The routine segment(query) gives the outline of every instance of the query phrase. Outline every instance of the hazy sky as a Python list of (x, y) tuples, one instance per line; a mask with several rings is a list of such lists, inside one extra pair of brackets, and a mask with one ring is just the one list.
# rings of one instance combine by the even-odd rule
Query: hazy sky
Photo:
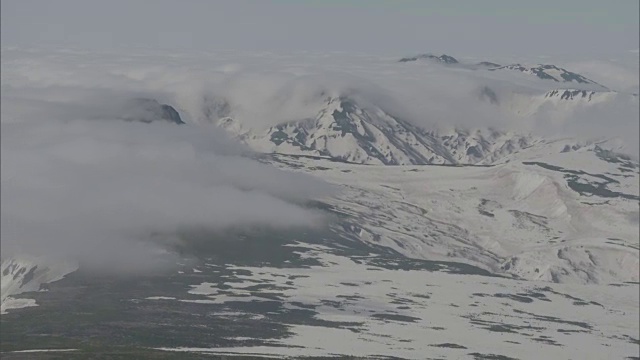
[(504, 55), (527, 56), (535, 55), (590, 56), (624, 52), (639, 48), (639, 0), (539, 0), (535, 1), (491, 0), (424, 1), (338, 0), (297, 1), (291, 0), (220, 0), (216, 1), (194, 0), (2, 0), (1, 19), (2, 46), (25, 46), (68, 47), (107, 50), (136, 47), (165, 50), (189, 51), (225, 49), (283, 51), (346, 51), (394, 55), (421, 52), (447, 52), (460, 55)]

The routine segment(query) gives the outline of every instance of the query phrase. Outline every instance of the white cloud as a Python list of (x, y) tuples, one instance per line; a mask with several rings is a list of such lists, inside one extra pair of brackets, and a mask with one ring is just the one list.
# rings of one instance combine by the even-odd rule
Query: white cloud
[(609, 87), (615, 90), (627, 92), (637, 92), (639, 87), (639, 69), (638, 59), (636, 56), (635, 59), (630, 59), (626, 62), (606, 60), (580, 61), (567, 64), (572, 70), (598, 82), (605, 83)]
[[(3, 106), (1, 139), (2, 169), (2, 253), (23, 252), (36, 255), (63, 255), (81, 259), (101, 268), (112, 268), (139, 270), (155, 266), (157, 245), (146, 241), (152, 233), (174, 234), (181, 230), (193, 228), (218, 231), (231, 227), (263, 227), (283, 229), (321, 225), (324, 221), (322, 214), (299, 205), (308, 199), (329, 194), (331, 187), (315, 179), (299, 174), (283, 172), (241, 156), (245, 150), (214, 130), (193, 126), (182, 126), (166, 123), (143, 124), (127, 122), (110, 117), (118, 108), (108, 109), (120, 99), (111, 98), (102, 90), (77, 99), (92, 99), (90, 102), (71, 101), (71, 91), (67, 91), (64, 102), (35, 101), (28, 99), (2, 98)], [(91, 119), (90, 114), (102, 116)]]

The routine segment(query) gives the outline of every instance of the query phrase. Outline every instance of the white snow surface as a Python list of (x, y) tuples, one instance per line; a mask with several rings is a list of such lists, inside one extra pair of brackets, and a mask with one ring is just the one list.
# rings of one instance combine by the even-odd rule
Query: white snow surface
[(15, 297), (22, 293), (34, 291), (40, 291), (42, 285), (62, 279), (66, 275), (78, 269), (76, 264), (68, 260), (54, 259), (42, 257), (35, 257), (24, 255), (14, 255), (10, 257), (3, 258), (0, 263), (1, 281), (1, 298), (0, 313), (5, 314), (7, 310), (33, 306), (37, 306), (35, 300), (31, 299), (22, 299)]
[(31, 349), (29, 350), (22, 350), (7, 352), (10, 353), (31, 353), (50, 352), (70, 352), (79, 350), (77, 349)]
[[(529, 161), (525, 151), (504, 164), (488, 167), (439, 166), (401, 166), (397, 167), (347, 164), (338, 162), (279, 156), (276, 165), (310, 173), (342, 187), (340, 196), (324, 200), (343, 216), (352, 218), (352, 232), (362, 241), (391, 248), (408, 257), (431, 260), (456, 261), (474, 264), (491, 271), (509, 274), (526, 279), (573, 283), (603, 283), (639, 280), (639, 201), (639, 182), (638, 169), (628, 170), (596, 157), (592, 145), (573, 152), (540, 154), (539, 148), (531, 148), (537, 164)], [(598, 175), (617, 181), (606, 186), (609, 190), (632, 196), (636, 199), (581, 194), (569, 187), (566, 172), (544, 168), (545, 164), (583, 173), (577, 182), (599, 185), (603, 181)]]
[(216, 348), (161, 348), (161, 350), (233, 355), (251, 355), (286, 357), (333, 356), (355, 356), (371, 358), (389, 356), (411, 359), (438, 358), (465, 358), (473, 353), (501, 355), (521, 359), (560, 358), (620, 358), (637, 354), (638, 318), (638, 286), (629, 284), (608, 285), (554, 284), (535, 281), (523, 281), (472, 275), (458, 275), (420, 270), (390, 270), (360, 262), (367, 257), (349, 258), (332, 254), (329, 248), (315, 245), (294, 244), (308, 249), (304, 254), (320, 261), (321, 265), (303, 269), (259, 267), (231, 267), (242, 274), (226, 284), (230, 289), (219, 290), (210, 284), (195, 284), (189, 293), (203, 296), (202, 306), (233, 301), (260, 301), (261, 297), (247, 297), (243, 289), (256, 283), (269, 284), (272, 290), (264, 290), (261, 294), (280, 297), (294, 309), (300, 304), (315, 306), (316, 318), (334, 323), (327, 326), (291, 324), (289, 330), (293, 335), (261, 346)]

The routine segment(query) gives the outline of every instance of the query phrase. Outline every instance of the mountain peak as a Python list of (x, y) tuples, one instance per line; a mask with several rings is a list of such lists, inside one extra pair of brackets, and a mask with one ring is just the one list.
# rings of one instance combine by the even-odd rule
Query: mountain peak
[(177, 110), (173, 107), (169, 105), (159, 103), (156, 99), (142, 98), (134, 98), (123, 105), (121, 118), (126, 121), (149, 123), (156, 121), (163, 121), (176, 124), (185, 124)]
[(502, 65), (493, 62), (487, 61), (482, 61), (476, 64), (476, 65), (481, 67), (488, 68), (497, 68), (501, 66)]
[(421, 54), (411, 57), (406, 57), (399, 60), (399, 62), (409, 62), (416, 61), (421, 59), (426, 60), (430, 60), (446, 64), (457, 64), (460, 62), (453, 57), (446, 54), (443, 54), (439, 56), (431, 54)]
[(275, 125), (263, 131), (253, 130), (244, 131), (240, 125), (228, 118), (220, 121), (219, 125), (259, 152), (326, 157), (341, 161), (366, 164), (401, 165), (436, 164), (481, 164), (490, 163), (510, 153), (531, 145), (534, 140), (530, 137), (490, 130), (484, 131), (455, 130), (450, 132), (427, 131), (407, 121), (393, 116), (377, 106), (362, 107), (356, 100), (345, 96), (328, 98), (324, 107), (318, 111), (315, 117)]
[(408, 57), (401, 58), (398, 62), (414, 62), (420, 60), (425, 60), (448, 65), (458, 65), (464, 68), (475, 70), (502, 71), (506, 70), (517, 71), (527, 74), (534, 75), (540, 79), (553, 81), (560, 83), (569, 83), (589, 85), (594, 85), (603, 90), (608, 91), (608, 88), (584, 76), (553, 64), (547, 64), (525, 65), (518, 63), (503, 65), (488, 61), (483, 61), (475, 63), (462, 63), (455, 58), (447, 54), (437, 55), (426, 53)]

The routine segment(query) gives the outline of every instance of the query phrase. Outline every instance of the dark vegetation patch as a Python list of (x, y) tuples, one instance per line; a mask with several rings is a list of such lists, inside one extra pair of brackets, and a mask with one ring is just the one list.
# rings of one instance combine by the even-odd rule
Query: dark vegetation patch
[[(188, 293), (192, 285), (205, 281), (213, 284), (214, 291), (235, 296), (230, 283), (247, 281), (240, 277), (252, 275), (250, 271), (234, 268), (226, 265), (303, 268), (321, 265), (316, 259), (300, 256), (309, 249), (296, 246), (295, 242), (302, 238), (309, 243), (341, 243), (347, 248), (350, 244), (325, 230), (280, 232), (267, 229), (231, 229), (224, 232), (186, 231), (182, 233), (183, 243), (173, 245), (180, 250), (185, 258), (182, 275), (173, 270), (155, 274), (128, 276), (100, 275), (83, 268), (54, 283), (47, 284), (47, 292), (24, 293), (24, 297), (35, 299), (39, 306), (12, 311), (2, 317), (0, 332), (0, 348), (4, 351), (45, 348), (76, 348), (82, 350), (77, 354), (65, 353), (63, 358), (92, 358), (102, 350), (111, 349), (115, 358), (193, 358), (189, 353), (146, 353), (142, 348), (165, 347), (195, 347), (200, 348), (246, 346), (258, 346), (266, 342), (291, 336), (289, 326), (299, 324), (347, 329), (356, 333), (362, 324), (326, 321), (316, 318), (315, 304), (290, 303), (299, 308), (292, 308), (281, 295), (279, 288), (267, 282), (256, 282), (251, 288), (251, 295), (263, 299), (252, 301), (228, 301), (222, 304), (143, 300), (150, 296), (164, 296), (184, 300), (201, 300), (207, 297)], [(371, 253), (371, 248), (362, 247), (362, 253)], [(192, 266), (201, 269), (201, 273), (191, 272)], [(235, 337), (246, 337), (250, 340), (234, 340)], [(234, 316), (218, 316), (231, 311)]]
[(544, 296), (543, 292), (546, 292), (561, 296), (567, 299), (572, 300), (574, 305), (578, 305), (582, 306), (591, 305), (597, 306), (604, 307), (603, 305), (597, 302), (583, 299), (567, 294), (556, 291), (550, 287), (546, 287), (536, 288), (537, 291), (542, 292), (541, 294)]
[(416, 322), (422, 320), (419, 318), (410, 316), (395, 314), (379, 313), (377, 313), (370, 316), (374, 318), (381, 320), (397, 321), (402, 322)]
[(592, 330), (592, 326), (585, 322), (566, 320), (559, 318), (551, 316), (543, 315), (539, 315), (516, 309), (513, 309), (514, 312), (521, 314), (525, 314), (531, 316), (537, 320), (557, 323), (570, 325), (589, 330)]
[(510, 294), (498, 293), (497, 293), (493, 295), (495, 296), (493, 297), (500, 298), (508, 298), (513, 300), (516, 301), (524, 303), (532, 303), (533, 301), (534, 300), (526, 296)]
[(621, 167), (633, 170), (634, 169), (638, 169), (640, 166), (632, 160), (629, 156), (600, 148), (599, 146), (595, 146), (594, 151), (597, 157), (602, 160), (610, 163), (619, 164)]
[[(565, 173), (564, 177), (567, 182), (567, 184), (571, 189), (584, 196), (595, 196), (607, 198), (621, 198), (639, 201), (640, 197), (635, 195), (618, 192), (608, 189), (608, 184), (619, 184), (619, 181), (602, 174), (593, 174), (585, 172), (581, 170), (573, 170), (541, 162), (523, 162), (524, 165), (535, 165), (550, 170)], [(585, 175), (601, 179), (604, 182), (597, 182), (593, 183), (584, 181), (581, 177)]]
[(559, 329), (556, 331), (564, 334), (581, 333), (589, 333), (589, 331), (585, 330), (566, 329), (565, 329)]
[(485, 354), (474, 352), (476, 353), (473, 353), (467, 354), (473, 356), (474, 360), (519, 360), (516, 358), (514, 358), (502, 355), (494, 354)]
[[(94, 360), (128, 359), (135, 360), (139, 359), (160, 360), (198, 360), (202, 359), (221, 360), (230, 358), (226, 355), (205, 354), (194, 352), (170, 351), (164, 351), (141, 347), (127, 346), (110, 346), (106, 347), (96, 346), (85, 346), (76, 351), (64, 352), (13, 353), (6, 352), (0, 353), (0, 357), (4, 360), (81, 360), (89, 359)], [(245, 355), (240, 359), (254, 360), (277, 359), (277, 357), (270, 357)]]
[(453, 343), (444, 343), (440, 344), (433, 344), (429, 346), (436, 347), (444, 348), (463, 349), (468, 349), (467, 347)]
[(439, 331), (446, 330), (446, 328), (437, 326), (433, 326), (435, 327), (430, 327), (430, 329)]
[[(540, 327), (536, 327), (529, 325), (526, 326), (522, 325), (518, 325), (481, 319), (480, 320), (477, 316), (470, 315), (462, 317), (468, 318), (471, 324), (478, 326), (486, 330), (494, 332), (509, 333), (520, 333), (520, 331), (543, 331), (547, 328)], [(482, 315), (495, 315), (490, 313), (485, 313)]]
[(542, 343), (549, 345), (556, 346), (564, 346), (554, 340), (550, 339), (546, 337), (539, 337), (537, 338), (533, 338), (532, 340), (537, 342)]
[(532, 303), (536, 299), (543, 301), (550, 302), (552, 301), (549, 299), (542, 293), (531, 291), (526, 292), (518, 293), (514, 294), (502, 293), (496, 293), (492, 295), (484, 293), (473, 293), (471, 297), (485, 297), (506, 298), (523, 303)]

